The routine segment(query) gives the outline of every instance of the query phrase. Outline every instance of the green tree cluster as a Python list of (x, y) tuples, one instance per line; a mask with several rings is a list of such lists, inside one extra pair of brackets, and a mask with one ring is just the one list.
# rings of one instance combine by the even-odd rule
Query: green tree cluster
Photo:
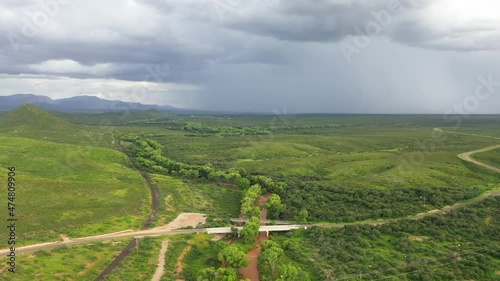
[(310, 279), (304, 271), (300, 268), (286, 261), (284, 251), (279, 244), (271, 240), (267, 240), (262, 243), (261, 248), (261, 253), (258, 259), (258, 266), (261, 273), (261, 280), (266, 281), (270, 280), (293, 281), (306, 281)]
[(259, 234), (260, 224), (260, 219), (257, 217), (253, 216), (246, 222), (242, 230), (241, 231), (241, 236), (247, 241), (252, 241), (256, 240)]
[(244, 216), (249, 218), (254, 216), (259, 217), (261, 212), (259, 205), (258, 207), (259, 196), (261, 195), (262, 191), (262, 190), (260, 186), (261, 185), (255, 184), (251, 186), (244, 192), (244, 195), (242, 199), (242, 202), (241, 211)]

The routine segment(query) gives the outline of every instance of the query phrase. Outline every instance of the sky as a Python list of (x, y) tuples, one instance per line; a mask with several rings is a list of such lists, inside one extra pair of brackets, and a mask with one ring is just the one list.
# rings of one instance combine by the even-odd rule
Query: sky
[(53, 99), (84, 95), (149, 104), (162, 104), (185, 108), (221, 111), (275, 113), (404, 113), (465, 114), (500, 113), (500, 0), (169, 0), (1, 0), (0, 8), (0, 95), (27, 93), (49, 96)]

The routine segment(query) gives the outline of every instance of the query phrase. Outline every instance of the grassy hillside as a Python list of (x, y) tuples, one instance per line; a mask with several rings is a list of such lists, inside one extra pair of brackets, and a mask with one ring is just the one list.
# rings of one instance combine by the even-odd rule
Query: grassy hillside
[[(122, 230), (130, 228), (138, 228), (146, 215), (150, 200), (149, 190), (143, 180), (136, 171), (128, 167), (128, 158), (122, 153), (110, 149), (64, 144), (21, 138), (0, 136), (2, 151), (0, 158), (0, 167), (16, 166), (17, 196), (16, 203), (21, 230), (18, 235), (23, 244), (34, 241), (54, 240), (61, 233), (74, 237)], [(5, 219), (6, 213), (2, 211), (0, 219)], [(1, 176), (6, 181), (7, 171)]]
[(48, 112), (33, 105), (23, 105), (1, 116), (0, 117), (0, 126), (2, 129), (0, 135), (4, 135), (29, 138), (40, 140), (44, 140), (61, 143), (68, 143), (89, 146), (114, 147), (113, 130), (107, 127), (83, 126), (73, 124), (56, 117)]

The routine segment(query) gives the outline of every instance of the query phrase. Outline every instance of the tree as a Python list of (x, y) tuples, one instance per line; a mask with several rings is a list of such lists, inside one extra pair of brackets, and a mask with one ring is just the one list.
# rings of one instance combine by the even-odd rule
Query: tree
[(238, 279), (236, 270), (232, 268), (220, 268), (216, 270), (212, 267), (210, 267), (202, 270), (200, 275), (197, 279), (197, 281), (237, 281)]
[(279, 216), (284, 207), (284, 205), (282, 204), (280, 196), (276, 194), (272, 194), (269, 198), (265, 206), (268, 210), (270, 214), (269, 214), (272, 219), (276, 219), (280, 217)]
[(250, 260), (246, 258), (246, 256), (244, 252), (240, 250), (237, 246), (233, 245), (231, 245), (221, 250), (223, 251), (219, 252), (218, 257), (219, 261), (226, 263), (228, 267), (234, 268), (238, 268), (247, 266), (249, 264)]
[(285, 265), (280, 266), (279, 271), (280, 279), (277, 280), (288, 281), (299, 281), (306, 280), (306, 278), (304, 272), (299, 268), (293, 265), (289, 264), (285, 264)]
[(246, 240), (249, 241), (253, 240), (257, 238), (259, 234), (260, 225), (260, 221), (258, 217), (251, 217), (246, 223), (241, 232), (242, 237)]
[(296, 218), (298, 222), (305, 223), (307, 221), (308, 213), (307, 209), (301, 209), (298, 214)]
[(262, 251), (260, 256), (259, 257), (259, 264), (262, 266), (268, 267), (270, 269), (271, 273), (272, 276), (275, 277), (276, 270), (279, 264), (280, 264), (280, 260), (284, 253), (283, 249), (281, 247), (277, 246), (271, 246), (273, 247), (268, 247), (263, 251)]
[(283, 193), (287, 187), (287, 184), (284, 182), (275, 182), (273, 186), (274, 192)]
[(251, 183), (247, 178), (241, 178), (237, 180), (237, 185), (241, 188), (245, 189), (249, 187)]
[(260, 217), (261, 211), (260, 207), (256, 206), (250, 208), (248, 208), (242, 213), (247, 217)]
[(213, 281), (215, 277), (216, 270), (212, 267), (208, 267), (210, 268), (206, 268), (202, 270), (201, 270), (200, 274), (197, 279), (197, 281)]
[(255, 205), (259, 202), (258, 201), (259, 197), (262, 191), (261, 187), (257, 184), (251, 186), (245, 191), (244, 196), (242, 200), (242, 205), (241, 210), (244, 216), (249, 217), (255, 216), (259, 216), (260, 214), (260, 208)]
[(280, 245), (277, 243), (271, 240), (268, 240), (264, 241), (261, 245), (261, 251), (263, 252), (270, 248), (271, 248), (275, 247), (280, 248)]

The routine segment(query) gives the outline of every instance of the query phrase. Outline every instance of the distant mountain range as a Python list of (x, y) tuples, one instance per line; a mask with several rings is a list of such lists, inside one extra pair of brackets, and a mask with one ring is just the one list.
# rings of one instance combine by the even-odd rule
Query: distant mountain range
[(5, 96), (0, 96), (0, 111), (6, 111), (14, 109), (23, 104), (33, 104), (43, 109), (50, 110), (68, 112), (98, 112), (121, 111), (134, 111), (154, 109), (161, 111), (176, 111), (181, 110), (173, 106), (149, 105), (119, 101), (107, 100), (92, 96), (79, 96), (68, 98), (54, 100), (48, 97), (30, 94), (15, 94), (17, 95)]

